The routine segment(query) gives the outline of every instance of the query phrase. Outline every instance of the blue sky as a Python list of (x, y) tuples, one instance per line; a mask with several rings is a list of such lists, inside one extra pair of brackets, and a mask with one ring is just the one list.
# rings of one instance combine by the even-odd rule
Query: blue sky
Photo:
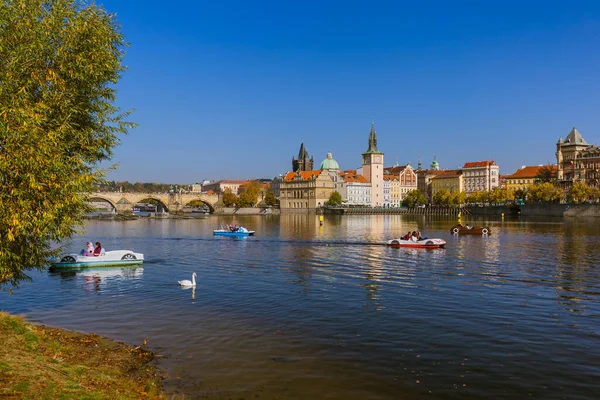
[(129, 46), (125, 60), (128, 70), (117, 86), (119, 107), (136, 110), (130, 118), (140, 125), (123, 138), (112, 159), (119, 167), (108, 175), (108, 179), (168, 183), (192, 183), (200, 180), (271, 178), (290, 170), (292, 156), (297, 156), (302, 140), (318, 166), (330, 150), (342, 169), (360, 168), (361, 154), (367, 149), (371, 120), (375, 121), (379, 149), (385, 153), (386, 165), (430, 163), (435, 153), (442, 168), (456, 168), (468, 161), (495, 159), (503, 174), (513, 173), (519, 166), (555, 163), (555, 143), (575, 126), (589, 143), (600, 143), (600, 2), (584, 1), (455, 2), (441, 1), (403, 2), (305, 1), (299, 2), (183, 1), (179, 2), (99, 0), (106, 10), (116, 13)]

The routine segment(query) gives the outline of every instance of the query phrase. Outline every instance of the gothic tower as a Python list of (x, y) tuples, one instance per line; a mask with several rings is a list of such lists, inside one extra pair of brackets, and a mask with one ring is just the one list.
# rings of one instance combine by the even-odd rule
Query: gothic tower
[(371, 206), (383, 206), (383, 167), (384, 163), (383, 158), (384, 154), (377, 149), (377, 141), (375, 128), (373, 122), (369, 136), (369, 146), (366, 152), (362, 154), (362, 163), (363, 175), (371, 185)]
[(309, 157), (308, 153), (305, 148), (303, 141), (298, 154), (298, 160), (292, 158), (292, 172), (303, 171), (309, 171), (313, 170), (313, 165), (314, 161), (313, 157)]

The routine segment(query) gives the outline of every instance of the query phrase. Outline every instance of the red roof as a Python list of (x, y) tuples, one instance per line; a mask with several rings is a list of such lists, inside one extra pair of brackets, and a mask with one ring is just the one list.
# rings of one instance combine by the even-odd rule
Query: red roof
[[(549, 166), (526, 166), (514, 172), (514, 174), (506, 176), (507, 179), (528, 178), (535, 178), (541, 169)], [(556, 167), (557, 166), (553, 165), (549, 167), (551, 167), (553, 172), (556, 172)]]
[(468, 162), (464, 164), (463, 168), (468, 168), (485, 167), (493, 165), (497, 165), (495, 163), (495, 161), (491, 160), (487, 161), (484, 161)]
[(289, 172), (285, 175), (284, 180), (285, 181), (289, 182), (293, 180), (299, 173), (303, 181), (308, 181), (311, 177), (315, 177), (319, 176), (322, 171), (320, 170), (314, 170), (312, 171), (305, 171)]
[(356, 173), (356, 170), (345, 170), (347, 171), (340, 172), (339, 175), (343, 178), (345, 182), (351, 182), (368, 183), (367, 179), (363, 176)]
[(455, 178), (458, 176), (462, 175), (462, 170), (445, 170), (443, 171), (438, 171), (441, 172), (434, 177), (431, 179), (438, 179)]
[(384, 168), (384, 172), (390, 174), (398, 174), (404, 170), (408, 166), (400, 166), (396, 165), (396, 166)]

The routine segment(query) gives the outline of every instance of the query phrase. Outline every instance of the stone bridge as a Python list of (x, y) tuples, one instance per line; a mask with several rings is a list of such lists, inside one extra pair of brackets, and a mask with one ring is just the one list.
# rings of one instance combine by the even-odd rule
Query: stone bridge
[(167, 212), (172, 212), (181, 211), (183, 207), (194, 201), (200, 201), (209, 207), (211, 213), (215, 211), (219, 198), (218, 194), (191, 193), (187, 192), (173, 193), (148, 193), (126, 192), (95, 192), (89, 194), (88, 199), (91, 201), (98, 200), (102, 200), (110, 203), (115, 210), (119, 213), (127, 213), (132, 211), (135, 204), (150, 199), (160, 202)]

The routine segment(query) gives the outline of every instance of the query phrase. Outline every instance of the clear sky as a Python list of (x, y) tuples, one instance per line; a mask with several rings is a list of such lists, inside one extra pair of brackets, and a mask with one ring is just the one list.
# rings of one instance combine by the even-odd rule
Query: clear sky
[(97, 0), (107, 11), (116, 13), (127, 41), (131, 43), (124, 62), (129, 68), (118, 85), (118, 105), (124, 109), (136, 109), (130, 119), (139, 124), (117, 147), (113, 160), (119, 168), (109, 174), (108, 179), (165, 183), (193, 183), (201, 180), (271, 178), (291, 170), (291, 157), (297, 155), (302, 140), (318, 166), (330, 150), (342, 169), (359, 169), (362, 154), (367, 148), (371, 121), (375, 121), (379, 150), (385, 153), (385, 165), (431, 163), (434, 153), (443, 169), (462, 167), (463, 162), (494, 159), (503, 174), (513, 173), (519, 166), (555, 163), (555, 143), (576, 126), (588, 143), (600, 144), (600, 1), (347, 1), (153, 1)]

